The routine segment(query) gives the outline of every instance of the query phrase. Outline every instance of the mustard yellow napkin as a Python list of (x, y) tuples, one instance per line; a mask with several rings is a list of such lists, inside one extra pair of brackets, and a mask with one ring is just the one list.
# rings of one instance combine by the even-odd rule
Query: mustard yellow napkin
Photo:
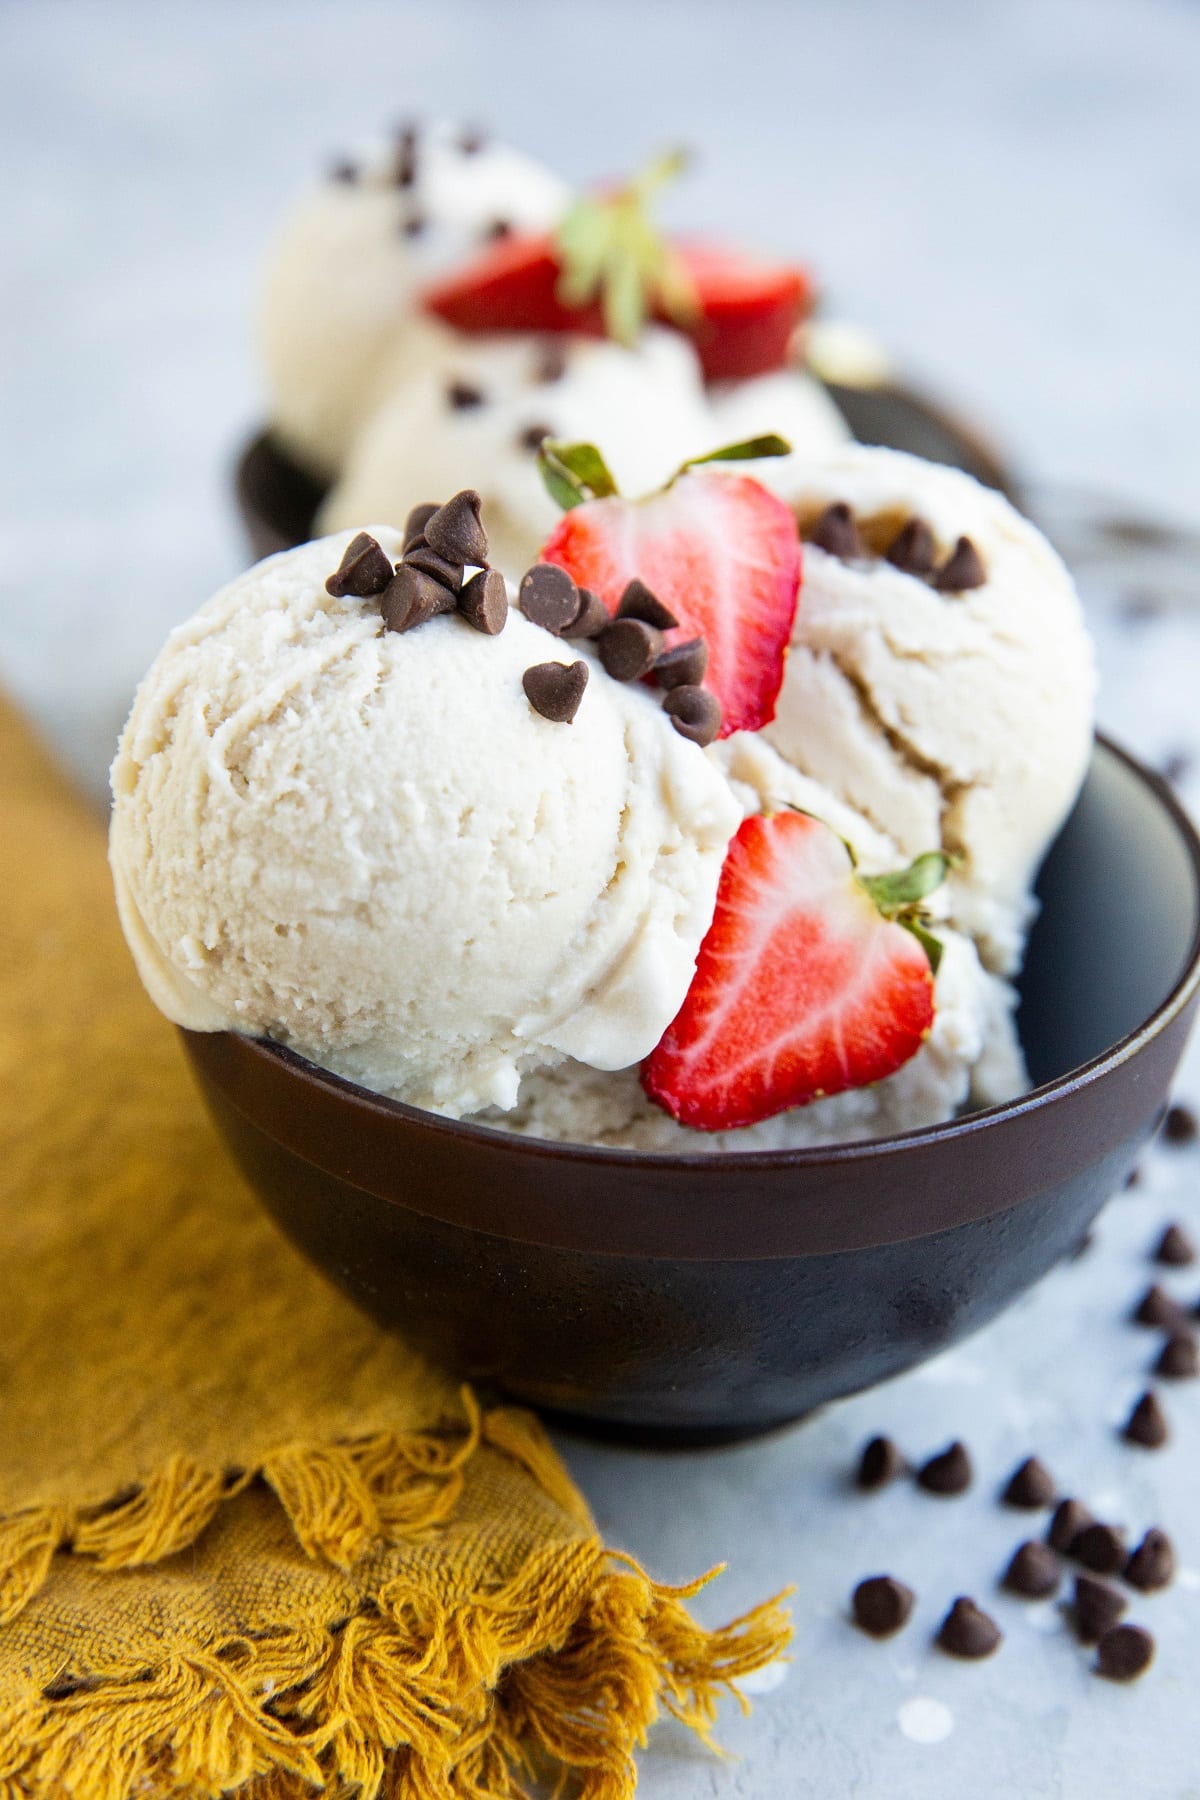
[(789, 1634), (774, 1602), (717, 1633), (699, 1629), (674, 1591), (604, 1550), (580, 1496), (532, 1416), (512, 1408), (481, 1413), (472, 1396), (363, 1320), (298, 1258), (260, 1213), (203, 1119), (171, 1031), (143, 998), (114, 921), (101, 826), (67, 790), (17, 717), (0, 707), (0, 1795), (71, 1795), (77, 1800), (213, 1796), (233, 1788), (279, 1800), (322, 1786), (403, 1800), (505, 1800), (547, 1773), (594, 1800), (618, 1800), (635, 1788), (632, 1752), (661, 1707), (706, 1733), (721, 1685), (778, 1655)]

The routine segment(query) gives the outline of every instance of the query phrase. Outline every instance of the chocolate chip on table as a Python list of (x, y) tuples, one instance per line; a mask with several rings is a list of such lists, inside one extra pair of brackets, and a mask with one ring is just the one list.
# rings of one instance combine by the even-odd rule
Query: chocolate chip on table
[(1157, 1373), (1170, 1379), (1188, 1379), (1200, 1374), (1200, 1348), (1194, 1335), (1186, 1330), (1173, 1333), (1166, 1341), (1154, 1366)]
[(1125, 1597), (1109, 1584), (1087, 1574), (1076, 1577), (1071, 1617), (1076, 1636), (1081, 1643), (1088, 1644), (1096, 1643), (1110, 1630), (1125, 1611), (1128, 1603)]
[(422, 503), (411, 508), (406, 518), (403, 535), (405, 551), (419, 538), (424, 539), (424, 528), (429, 519), (439, 510), (438, 503)]
[(958, 1658), (981, 1659), (993, 1653), (1001, 1643), (1003, 1635), (996, 1623), (968, 1597), (959, 1596), (943, 1621), (936, 1638), (939, 1647)]
[(713, 742), (719, 733), (722, 715), (719, 702), (709, 690), (695, 685), (683, 685), (670, 691), (664, 700), (663, 710), (671, 719), (673, 727), (681, 736), (704, 747)]
[(543, 442), (554, 435), (552, 426), (541, 423), (534, 423), (525, 427), (517, 434), (517, 447), (535, 453), (539, 451)]
[(562, 635), (577, 618), (581, 609), (580, 593), (571, 576), (557, 564), (537, 563), (527, 570), (520, 583), (517, 603), (530, 621), (557, 635)]
[(621, 682), (633, 681), (648, 673), (662, 650), (662, 633), (654, 627), (638, 619), (626, 618), (612, 621), (604, 627), (596, 641), (599, 655), (606, 672), (614, 679)]
[(568, 665), (555, 662), (548, 662), (532, 666), (524, 672), (522, 679), (523, 688), (531, 705), (540, 715), (553, 722), (569, 723), (575, 716), (587, 684), (589, 671), (586, 662), (578, 661)]
[(1053, 1594), (1061, 1583), (1061, 1567), (1055, 1552), (1043, 1542), (1031, 1540), (1020, 1545), (1013, 1555), (1002, 1579), (1002, 1586), (1009, 1591), (1028, 1598), (1044, 1598)]
[(417, 568), (439, 582), (453, 594), (457, 595), (462, 585), (464, 571), (461, 563), (451, 562), (440, 556), (427, 543), (420, 543), (406, 550), (402, 559), (405, 566)]
[(1055, 1482), (1048, 1469), (1037, 1457), (1032, 1456), (1025, 1459), (1013, 1473), (1005, 1487), (1001, 1497), (1004, 1504), (1018, 1509), (1035, 1510), (1054, 1505), (1056, 1497)]
[(1165, 1227), (1154, 1250), (1154, 1260), (1167, 1266), (1181, 1267), (1191, 1265), (1196, 1260), (1196, 1249), (1191, 1239), (1179, 1224), (1172, 1222)]
[(1155, 1327), (1173, 1328), (1183, 1323), (1187, 1316), (1184, 1307), (1169, 1295), (1159, 1284), (1155, 1283), (1146, 1290), (1134, 1311), (1133, 1318), (1137, 1323)]
[(414, 238), (423, 234), (427, 227), (428, 220), (421, 212), (413, 211), (406, 215), (401, 225), (401, 234), (408, 238)]
[(489, 543), (480, 520), (481, 499), (476, 491), (467, 488), (456, 494), (442, 505), (427, 519), (423, 528), (424, 535), (431, 548), (451, 562), (480, 566), (486, 565)]
[(393, 565), (375, 538), (360, 531), (347, 546), (337, 570), (326, 579), (325, 587), (330, 596), (365, 598), (380, 594), (393, 579)]
[(533, 378), (539, 383), (548, 385), (559, 381), (565, 375), (568, 364), (566, 348), (557, 337), (550, 336), (540, 345)]
[(1093, 1522), (1083, 1527), (1072, 1540), (1068, 1548), (1068, 1554), (1094, 1573), (1102, 1575), (1116, 1574), (1124, 1565), (1129, 1555), (1123, 1534), (1115, 1528), (1102, 1522)]
[(628, 582), (621, 595), (615, 615), (617, 619), (633, 618), (644, 622), (660, 630), (665, 631), (675, 628), (679, 622), (675, 616), (644, 582), (635, 577)]
[(968, 1490), (973, 1477), (971, 1461), (965, 1446), (956, 1440), (947, 1449), (931, 1458), (919, 1469), (916, 1480), (925, 1491), (941, 1496), (956, 1496)]
[(884, 1436), (876, 1436), (867, 1443), (862, 1452), (855, 1479), (858, 1488), (865, 1491), (878, 1490), (889, 1483), (906, 1469), (906, 1462), (897, 1445), (890, 1439)]
[(600, 633), (611, 621), (607, 607), (590, 589), (579, 588), (580, 608), (576, 617), (561, 635), (571, 638), (591, 639), (598, 637)]
[(1159, 1590), (1169, 1586), (1176, 1572), (1176, 1559), (1173, 1545), (1167, 1534), (1158, 1528), (1150, 1528), (1130, 1556), (1123, 1570), (1123, 1578), (1129, 1585), (1146, 1592)]
[(1063, 1498), (1055, 1509), (1047, 1533), (1047, 1541), (1055, 1549), (1065, 1554), (1081, 1531), (1093, 1521), (1092, 1515), (1084, 1503), (1074, 1498)]
[(1121, 1433), (1126, 1441), (1148, 1449), (1157, 1449), (1165, 1445), (1169, 1437), (1169, 1429), (1165, 1415), (1154, 1393), (1148, 1389), (1136, 1403)]
[(507, 587), (503, 576), (497, 569), (480, 570), (464, 584), (459, 595), (458, 608), (463, 617), (476, 629), (489, 635), (498, 635), (507, 622), (508, 610)]
[(913, 1590), (893, 1577), (882, 1575), (864, 1579), (855, 1588), (852, 1597), (852, 1609), (855, 1622), (862, 1630), (874, 1637), (891, 1636), (906, 1624), (911, 1615), (915, 1601)]
[(1135, 1188), (1140, 1185), (1142, 1177), (1140, 1167), (1136, 1166), (1129, 1171), (1124, 1181), (1123, 1186), (1126, 1190)]
[(806, 535), (806, 541), (832, 556), (845, 560), (861, 558), (865, 553), (852, 508), (845, 502), (834, 502), (825, 508)]
[(986, 566), (971, 539), (966, 536), (960, 536), (949, 558), (937, 572), (933, 584), (941, 592), (961, 592), (984, 586), (987, 580)]
[(486, 401), (483, 390), (473, 383), (456, 378), (448, 384), (446, 391), (447, 402), (452, 410), (472, 410), (482, 407)]
[(389, 631), (402, 632), (414, 629), (441, 613), (455, 610), (455, 596), (439, 580), (406, 563), (401, 563), (381, 598), (381, 608), (384, 624)]
[(699, 685), (703, 682), (708, 660), (707, 646), (702, 638), (694, 638), (663, 651), (653, 665), (652, 673), (657, 686), (667, 690), (686, 685)]
[(917, 576), (926, 576), (933, 571), (936, 561), (936, 544), (932, 531), (924, 521), (914, 516), (908, 520), (892, 540), (885, 553), (886, 560), (901, 571)]
[(1136, 1679), (1150, 1666), (1155, 1654), (1155, 1644), (1152, 1635), (1143, 1628), (1129, 1623), (1114, 1627), (1103, 1635), (1097, 1647), (1097, 1672), (1110, 1680), (1125, 1681)]
[(1161, 1134), (1165, 1142), (1177, 1146), (1188, 1144), (1195, 1140), (1200, 1129), (1196, 1116), (1188, 1107), (1178, 1103), (1169, 1107), (1164, 1117)]

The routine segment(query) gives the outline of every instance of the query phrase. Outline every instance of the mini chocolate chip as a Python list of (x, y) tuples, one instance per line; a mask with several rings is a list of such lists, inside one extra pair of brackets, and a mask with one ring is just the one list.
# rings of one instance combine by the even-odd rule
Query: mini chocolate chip
[(1023, 1544), (1014, 1552), (1001, 1583), (1008, 1590), (1028, 1598), (1044, 1598), (1054, 1593), (1060, 1585), (1061, 1571), (1058, 1559), (1049, 1545), (1031, 1539)]
[(722, 715), (719, 702), (709, 690), (695, 685), (683, 685), (669, 691), (663, 703), (663, 710), (670, 718), (675, 729), (681, 736), (704, 747), (713, 742), (719, 733)]
[(507, 589), (503, 575), (496, 569), (480, 570), (464, 584), (459, 595), (459, 611), (474, 628), (489, 635), (498, 635), (507, 622), (508, 610)]
[(1200, 1346), (1192, 1333), (1185, 1331), (1172, 1333), (1165, 1343), (1155, 1364), (1155, 1372), (1170, 1379), (1188, 1379), (1200, 1374)]
[(1196, 1249), (1191, 1239), (1179, 1224), (1171, 1223), (1164, 1230), (1154, 1250), (1154, 1260), (1168, 1266), (1179, 1267), (1191, 1265), (1196, 1260)]
[(450, 562), (480, 566), (486, 565), (488, 541), (480, 520), (481, 499), (476, 491), (467, 489), (459, 492), (435, 511), (425, 522), (424, 534), (429, 545)]
[(971, 1659), (981, 1659), (993, 1653), (1001, 1643), (1003, 1635), (993, 1619), (979, 1608), (969, 1597), (958, 1597), (940, 1626), (936, 1641), (940, 1648), (957, 1657)]
[(404, 529), (404, 549), (406, 550), (420, 538), (424, 541), (424, 528), (427, 522), (439, 509), (437, 503), (422, 503), (411, 508), (406, 518)]
[(877, 1490), (888, 1484), (905, 1469), (906, 1463), (900, 1450), (892, 1440), (884, 1436), (876, 1436), (866, 1444), (861, 1456), (856, 1476), (856, 1486), (865, 1491)]
[(1139, 1302), (1133, 1314), (1135, 1322), (1149, 1326), (1172, 1328), (1181, 1324), (1186, 1318), (1186, 1312), (1183, 1306), (1169, 1295), (1159, 1284), (1155, 1283), (1148, 1288)]
[(1136, 1166), (1130, 1170), (1124, 1181), (1123, 1186), (1126, 1189), (1131, 1189), (1140, 1185), (1142, 1177), (1140, 1167)]
[(1131, 1555), (1123, 1571), (1123, 1579), (1130, 1585), (1142, 1591), (1160, 1590), (1170, 1585), (1176, 1571), (1176, 1558), (1171, 1539), (1159, 1528), (1150, 1528)]
[(965, 1446), (956, 1440), (944, 1451), (929, 1459), (917, 1472), (917, 1482), (926, 1491), (941, 1496), (956, 1496), (966, 1491), (970, 1485), (973, 1473), (970, 1458)]
[(1092, 1515), (1084, 1503), (1074, 1498), (1066, 1498), (1060, 1501), (1053, 1514), (1047, 1532), (1047, 1540), (1052, 1547), (1062, 1553), (1067, 1553), (1075, 1539), (1084, 1528), (1092, 1522)]
[(484, 391), (476, 385), (456, 378), (448, 384), (446, 391), (447, 401), (452, 410), (472, 410), (483, 406), (485, 402)]
[(707, 647), (703, 639), (695, 638), (665, 650), (654, 662), (652, 673), (658, 687), (669, 690), (683, 685), (700, 685), (706, 672), (708, 657)]
[(480, 130), (476, 128), (468, 128), (461, 133), (457, 141), (458, 148), (462, 154), (469, 156), (477, 154), (485, 147), (487, 140), (486, 135)]
[(326, 579), (325, 587), (330, 596), (366, 598), (381, 593), (393, 579), (392, 563), (375, 538), (361, 531), (347, 545), (337, 570)]
[(409, 213), (402, 222), (401, 229), (403, 235), (408, 238), (414, 238), (423, 234), (427, 227), (427, 218), (419, 212), (414, 211)]
[(1066, 1260), (1077, 1260), (1091, 1249), (1095, 1241), (1095, 1233), (1089, 1229), (1079, 1238), (1073, 1248), (1068, 1252)]
[(357, 165), (353, 162), (348, 160), (340, 160), (329, 169), (329, 178), (335, 182), (345, 184), (353, 184), (357, 182), (359, 173)]
[(589, 671), (586, 662), (578, 661), (568, 665), (555, 662), (548, 662), (532, 666), (524, 672), (522, 679), (523, 688), (531, 705), (540, 715), (553, 722), (569, 723), (575, 716), (587, 684)]
[(396, 151), (392, 169), (392, 183), (401, 188), (411, 187), (415, 183), (417, 171), (417, 146), (418, 134), (414, 127), (404, 127), (398, 134)]
[(865, 1632), (874, 1637), (884, 1637), (892, 1635), (904, 1626), (912, 1614), (915, 1598), (913, 1590), (893, 1577), (882, 1575), (864, 1579), (855, 1588), (852, 1597), (852, 1607), (855, 1623)]
[(823, 511), (807, 534), (806, 541), (830, 555), (843, 560), (849, 560), (862, 557), (865, 553), (852, 509), (846, 502), (833, 502)]
[(952, 553), (936, 574), (933, 585), (941, 592), (961, 592), (984, 586), (987, 580), (987, 571), (979, 552), (969, 537), (960, 536)]
[(485, 228), (484, 237), (486, 241), (499, 242), (513, 235), (515, 229), (511, 221), (505, 218), (496, 218)]
[(1044, 1508), (1055, 1504), (1056, 1490), (1054, 1479), (1044, 1464), (1036, 1457), (1031, 1456), (1025, 1459), (1012, 1474), (1002, 1494), (1003, 1503), (1012, 1507), (1029, 1510)]
[(590, 589), (579, 588), (580, 608), (576, 617), (562, 635), (566, 637), (588, 639), (596, 638), (611, 621), (610, 614), (602, 601)]
[(886, 560), (900, 570), (918, 576), (926, 576), (932, 572), (936, 561), (936, 544), (931, 530), (923, 520), (914, 516), (903, 526), (890, 543), (885, 553)]
[(520, 583), (518, 601), (520, 608), (532, 622), (557, 635), (561, 635), (577, 618), (581, 610), (579, 590), (570, 575), (558, 565), (538, 562), (526, 572)]
[(1151, 1634), (1143, 1628), (1129, 1623), (1114, 1627), (1103, 1635), (1097, 1647), (1097, 1672), (1110, 1680), (1129, 1681), (1140, 1676), (1152, 1663), (1155, 1652), (1155, 1643)]
[(1122, 1434), (1127, 1441), (1147, 1449), (1155, 1449), (1163, 1447), (1169, 1439), (1169, 1428), (1165, 1415), (1155, 1394), (1151, 1391), (1146, 1391), (1133, 1408)]
[(1072, 1540), (1068, 1548), (1068, 1554), (1094, 1573), (1102, 1575), (1116, 1574), (1123, 1566), (1128, 1554), (1124, 1536), (1119, 1530), (1101, 1522), (1093, 1522), (1083, 1527)]
[(662, 635), (656, 628), (638, 619), (626, 618), (612, 621), (604, 627), (596, 641), (599, 655), (606, 672), (616, 681), (627, 682), (640, 678), (648, 673), (662, 649)]
[(419, 569), (439, 582), (453, 594), (457, 595), (462, 585), (464, 571), (461, 563), (453, 563), (440, 556), (427, 544), (418, 544), (404, 551), (403, 565)]
[(635, 577), (626, 584), (619, 601), (615, 617), (619, 619), (631, 618), (640, 620), (662, 631), (667, 631), (678, 626), (679, 620), (640, 579)]
[(568, 362), (566, 348), (558, 337), (548, 337), (539, 347), (537, 360), (534, 373), (534, 379), (541, 384), (551, 384), (561, 380), (566, 372)]
[(1166, 757), (1162, 765), (1162, 773), (1165, 779), (1174, 786), (1184, 781), (1193, 767), (1193, 759), (1187, 752), (1177, 751)]
[(438, 614), (454, 610), (456, 598), (442, 583), (426, 573), (406, 563), (402, 563), (381, 598), (381, 609), (385, 627), (392, 632), (405, 632), (416, 628)]
[(1116, 1622), (1126, 1610), (1128, 1602), (1123, 1595), (1109, 1584), (1087, 1575), (1076, 1576), (1072, 1612), (1072, 1621), (1076, 1636), (1084, 1644), (1096, 1643)]
[(541, 446), (545, 439), (554, 435), (552, 426), (541, 423), (533, 423), (523, 428), (518, 434), (517, 441), (518, 447), (535, 453), (540, 450)]
[(1181, 1104), (1175, 1104), (1169, 1108), (1164, 1118), (1162, 1128), (1162, 1138), (1168, 1143), (1177, 1146), (1192, 1143), (1200, 1130), (1195, 1114), (1187, 1107)]

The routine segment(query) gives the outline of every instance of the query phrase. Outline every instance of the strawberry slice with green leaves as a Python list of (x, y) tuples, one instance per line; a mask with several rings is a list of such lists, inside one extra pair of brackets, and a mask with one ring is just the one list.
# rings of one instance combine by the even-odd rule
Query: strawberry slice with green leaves
[(703, 465), (787, 454), (790, 447), (781, 437), (765, 437), (713, 451), (686, 464), (662, 491), (634, 501), (620, 496), (596, 446), (547, 441), (538, 461), (547, 489), (568, 511), (541, 551), (541, 560), (558, 564), (614, 612), (628, 583), (635, 578), (644, 582), (680, 622), (672, 643), (702, 636), (709, 651), (705, 683), (722, 706), (721, 737), (738, 730), (757, 730), (773, 718), (800, 589), (801, 551), (797, 522), (789, 507), (756, 480)]
[(859, 876), (849, 847), (832, 829), (813, 816), (789, 810), (746, 819), (732, 840), (720, 878), (714, 918), (699, 951), (695, 975), (678, 1016), (641, 1069), (645, 1092), (683, 1125), (706, 1132), (743, 1127), (820, 1098), (881, 1080), (906, 1063), (924, 1043), (934, 1019), (934, 983), (941, 947), (922, 922), (921, 903), (945, 877), (949, 858), (932, 851), (895, 875)]

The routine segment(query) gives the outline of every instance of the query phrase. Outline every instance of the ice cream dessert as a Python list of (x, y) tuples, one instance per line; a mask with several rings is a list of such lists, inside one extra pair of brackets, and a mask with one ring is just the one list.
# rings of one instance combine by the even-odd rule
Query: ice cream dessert
[[(1092, 664), (1068, 578), (1030, 526), (964, 477), (863, 451), (812, 469), (785, 501), (757, 476), (784, 443), (762, 440), (692, 461), (647, 497), (626, 498), (594, 445), (549, 441), (536, 458), (560, 516), (532, 566), (507, 582), (492, 560), (478, 489), (413, 509), (403, 529), (347, 530), (259, 564), (173, 634), (140, 689), (113, 768), (112, 863), (125, 930), (151, 996), (182, 1025), (270, 1036), (340, 1074), (419, 1106), (543, 1136), (662, 1150), (772, 1147), (894, 1132), (1013, 1095), (1024, 1083), (1008, 978), (1028, 914), (1027, 883), (1078, 782), (1089, 721)], [(943, 764), (958, 785), (923, 817), (904, 809), (904, 781), (866, 783), (853, 737), (840, 766), (830, 749), (843, 712), (811, 683), (811, 731), (791, 684), (821, 662), (827, 643), (881, 693), (857, 729), (895, 757), (890, 703), (908, 731), (943, 729), (917, 752), (934, 789)], [(1040, 757), (1057, 768), (1034, 816), (1023, 785)], [(1049, 644), (1065, 666), (1042, 679), (1037, 648)], [(912, 717), (901, 674), (912, 665)]]

